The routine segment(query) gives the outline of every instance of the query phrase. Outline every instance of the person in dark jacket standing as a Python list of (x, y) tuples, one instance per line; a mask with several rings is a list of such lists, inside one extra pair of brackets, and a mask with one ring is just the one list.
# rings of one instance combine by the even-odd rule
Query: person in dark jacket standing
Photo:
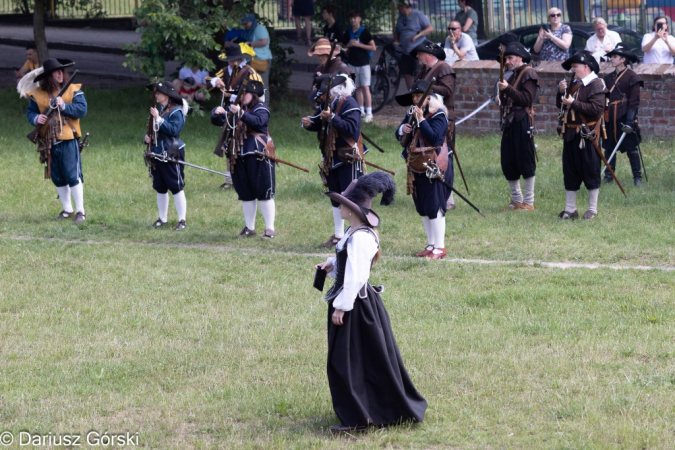
[[(512, 72), (510, 78), (498, 82), (498, 88), (504, 101), (502, 108), (502, 117), (501, 164), (503, 173), (509, 184), (511, 195), (511, 201), (507, 209), (530, 211), (534, 210), (534, 194), (536, 163), (536, 157), (533, 136), (534, 116), (533, 105), (539, 88), (537, 72), (527, 64), (531, 61), (530, 53), (518, 41), (508, 45), (504, 51), (505, 67)], [(521, 192), (520, 181), (521, 176), (524, 180), (525, 195)]]
[(573, 71), (575, 80), (570, 87), (566, 80), (560, 81), (556, 101), (558, 109), (564, 104), (565, 110), (561, 132), (564, 143), (563, 150), (563, 174), (566, 193), (566, 207), (558, 216), (561, 220), (577, 219), (579, 215), (576, 206), (576, 194), (583, 182), (589, 193), (589, 207), (582, 218), (588, 220), (597, 217), (597, 206), (599, 190), (601, 182), (600, 171), (601, 158), (595, 147), (600, 137), (601, 122), (604, 111), (606, 89), (603, 80), (598, 77), (599, 65), (591, 53), (584, 50), (577, 53), (562, 63), (563, 69)]
[[(361, 124), (361, 115), (359, 106), (351, 95), (355, 89), (354, 81), (345, 74), (338, 75), (324, 75), (321, 79), (321, 87), (311, 95), (313, 100), (320, 100), (315, 116), (302, 117), (302, 125), (306, 130), (318, 133), (320, 147), (322, 154), (322, 161), (320, 165), (320, 172), (325, 185), (330, 191), (341, 192), (345, 190), (353, 180), (363, 176), (363, 155), (367, 152), (367, 148), (363, 145), (360, 132)], [(344, 235), (344, 221), (341, 216), (338, 203), (331, 199), (334, 224), (334, 233), (321, 247), (331, 247), (336, 245)], [(327, 93), (329, 77), (332, 77), (332, 88)]]
[[(608, 115), (607, 130), (607, 139), (603, 140), (605, 155), (613, 171), (615, 171), (617, 155), (610, 159), (612, 153), (624, 131), (626, 135), (619, 148), (620, 153), (627, 153), (633, 174), (634, 186), (642, 186), (642, 178), (640, 156), (638, 147), (641, 141), (641, 136), (638, 124), (638, 112), (640, 101), (640, 91), (644, 84), (640, 77), (632, 69), (632, 64), (637, 63), (639, 59), (625, 44), (619, 43), (614, 50), (607, 53), (614, 71), (606, 75), (604, 79), (609, 95), (607, 110)], [(611, 175), (608, 171), (604, 178), (603, 182), (613, 182)]]
[[(422, 217), (428, 243), (424, 250), (416, 254), (417, 257), (424, 257), (432, 259), (441, 259), (446, 256), (445, 241), (445, 215), (447, 211), (447, 202), (453, 183), (453, 162), (448, 150), (447, 141), (448, 119), (442, 97), (432, 92), (425, 100), (420, 109), (417, 105), (429, 86), (429, 81), (417, 80), (409, 92), (396, 96), (396, 101), (402, 106), (412, 106), (396, 131), (396, 136), (403, 145), (405, 135), (410, 135), (411, 139), (402, 152), (408, 170), (407, 185), (407, 194), (412, 194), (417, 213)], [(438, 179), (431, 179), (426, 176), (427, 170), (423, 162), (436, 166), (443, 174), (447, 186)]]
[[(187, 104), (180, 95), (170, 83), (159, 82), (148, 85), (147, 90), (156, 90), (157, 107), (150, 108), (150, 114), (153, 118), (154, 130), (152, 153), (157, 156), (150, 158), (151, 168), (150, 172), (153, 180), (153, 187), (157, 193), (157, 202), (159, 217), (153, 224), (153, 228), (159, 228), (167, 224), (168, 220), (169, 190), (172, 194), (178, 218), (178, 222), (174, 229), (179, 230), (186, 228), (186, 215), (187, 207), (185, 193), (184, 165), (176, 162), (162, 161), (166, 157), (176, 160), (185, 161), (185, 144), (179, 136), (183, 129), (187, 112)], [(151, 137), (145, 134), (145, 144), (151, 143)]]
[(409, 422), (422, 422), (428, 404), (414, 386), (405, 368), (392, 331), (390, 319), (380, 296), (383, 290), (381, 286), (372, 286), (369, 281), (371, 268), (380, 256), (380, 240), (375, 228), (381, 223), (378, 215), (371, 209), (373, 197), (382, 192), (382, 205), (388, 205), (394, 201), (395, 186), (392, 177), (380, 172), (375, 172), (353, 181), (343, 193), (330, 191), (325, 194), (338, 204), (342, 216), (351, 225), (336, 247), (336, 256), (314, 267), (326, 271), (336, 281), (324, 298), (328, 303), (328, 343), (327, 372), (333, 407), (341, 425), (330, 427), (332, 433), (349, 433), (366, 430), (369, 426), (386, 426)]
[[(275, 164), (266, 157), (266, 147), (269, 139), (268, 130), (270, 111), (259, 99), (264, 93), (262, 81), (248, 80), (240, 106), (232, 104), (228, 107), (235, 120), (235, 130), (230, 145), (232, 149), (228, 148), (234, 188), (242, 204), (245, 226), (238, 237), (250, 237), (256, 235), (255, 224), (257, 205), (259, 205), (265, 224), (265, 231), (261, 239), (272, 239), (275, 235)], [(217, 107), (212, 111), (211, 120), (214, 125), (223, 126), (226, 119), (226, 110), (222, 107)]]

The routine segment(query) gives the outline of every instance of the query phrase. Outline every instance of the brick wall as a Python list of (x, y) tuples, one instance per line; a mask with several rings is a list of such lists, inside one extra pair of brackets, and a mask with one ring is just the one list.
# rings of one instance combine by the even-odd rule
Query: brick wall
[[(643, 78), (645, 86), (642, 90), (639, 112), (640, 125), (644, 136), (675, 136), (675, 67), (671, 65), (638, 65), (633, 68)], [(457, 86), (455, 100), (455, 107), (460, 118), (477, 108), (494, 93), (495, 83), (499, 76), (499, 63), (495, 61), (475, 61), (467, 62), (461, 61), (454, 64), (453, 68), (457, 75)], [(558, 62), (541, 62), (536, 69), (540, 80), (539, 100), (535, 102), (535, 121), (539, 132), (555, 132), (557, 124), (558, 110), (554, 105), (558, 82), (564, 78), (569, 79), (569, 72), (564, 71)], [(461, 133), (483, 134), (498, 131), (499, 110), (496, 105), (491, 105), (458, 127)], [(601, 77), (612, 70), (610, 63), (602, 63), (601, 68)]]

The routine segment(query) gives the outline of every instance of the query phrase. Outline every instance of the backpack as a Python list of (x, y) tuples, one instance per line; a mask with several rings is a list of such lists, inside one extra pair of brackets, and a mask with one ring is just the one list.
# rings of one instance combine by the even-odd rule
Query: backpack
[[(362, 26), (354, 33), (353, 28), (349, 28), (349, 33), (350, 39), (359, 39), (361, 34), (365, 28), (366, 27)], [(369, 60), (372, 60), (374, 52), (372, 51), (367, 51), (369, 58)]]

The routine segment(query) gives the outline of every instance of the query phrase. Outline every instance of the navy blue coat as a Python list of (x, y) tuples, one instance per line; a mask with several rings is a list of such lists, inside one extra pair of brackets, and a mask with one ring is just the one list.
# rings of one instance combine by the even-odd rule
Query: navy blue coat
[[(243, 148), (239, 149), (239, 155), (243, 156), (255, 153), (253, 152), (263, 153), (264, 149), (261, 143), (256, 139), (252, 133), (256, 133), (260, 134), (264, 142), (267, 142), (268, 125), (270, 117), (270, 112), (267, 108), (264, 103), (259, 103), (250, 110), (245, 110), (240, 119), (235, 116), (234, 121), (235, 127), (239, 119), (245, 124), (248, 131), (244, 139)], [(225, 114), (215, 114), (215, 107), (211, 114), (211, 120), (212, 124), (222, 127), (225, 123)]]
[[(157, 141), (152, 150), (153, 153), (160, 154), (166, 152), (173, 141), (174, 138), (177, 138), (178, 144), (180, 149), (184, 149), (185, 144), (179, 137), (185, 123), (185, 117), (182, 111), (181, 106), (168, 104), (166, 107), (160, 105), (156, 105), (158, 110), (163, 119), (162, 123), (159, 127), (157, 134)], [(167, 108), (169, 108), (169, 112), (163, 115)]]

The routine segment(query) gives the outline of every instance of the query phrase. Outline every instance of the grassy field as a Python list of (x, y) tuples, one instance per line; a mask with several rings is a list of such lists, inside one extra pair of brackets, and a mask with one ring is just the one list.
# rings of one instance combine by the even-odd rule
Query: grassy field
[[(406, 366), (429, 406), (424, 424), (383, 429), (352, 439), (331, 437), (327, 428), (338, 422), (332, 410), (325, 372), (325, 303), (312, 287), (313, 265), (328, 254), (316, 246), (333, 232), (330, 211), (315, 169), (319, 158), (314, 135), (299, 128), (299, 118), (310, 111), (302, 104), (275, 105), (271, 129), (281, 158), (311, 169), (311, 175), (283, 166), (277, 169), (277, 238), (270, 242), (235, 237), (244, 224), (235, 192), (219, 190), (220, 176), (186, 168), (188, 210), (186, 231), (152, 230), (150, 224), (157, 218), (155, 195), (141, 157), (149, 94), (136, 90), (86, 92), (91, 111), (82, 128), (92, 133), (92, 143), (83, 156), (87, 220), (82, 226), (48, 220), (61, 210), (52, 183), (43, 179), (34, 148), (24, 137), (29, 131), (22, 102), (9, 90), (0, 91), (0, 111), (5, 121), (0, 141), (7, 180), (0, 185), (0, 432), (9, 431), (17, 438), (7, 448), (19, 448), (20, 430), (36, 434), (137, 433), (140, 447), (160, 449), (245, 448), (547, 448), (672, 448), (675, 386), (674, 271), (654, 268), (675, 266), (673, 142), (650, 141), (643, 144), (649, 179), (641, 189), (632, 186), (627, 158), (620, 156), (618, 173), (630, 198), (625, 200), (616, 186), (602, 187), (596, 221), (560, 222), (556, 216), (564, 207), (559, 139), (540, 136), (535, 211), (529, 214), (500, 211), (510, 201), (499, 165), (498, 134), (477, 139), (458, 134), (458, 148), (474, 201), (486, 214), (485, 220), (458, 199), (458, 208), (449, 214), (446, 243), (451, 261), (422, 261), (409, 256), (426, 245), (422, 224), (405, 192), (405, 175), (392, 130), (370, 125), (363, 129), (389, 151), (369, 154), (373, 162), (396, 171), (400, 191), (394, 206), (375, 208), (382, 218), (383, 259), (374, 267), (371, 282), (387, 287), (383, 295)], [(189, 117), (184, 134), (188, 162), (223, 170), (223, 162), (211, 154), (218, 130), (204, 117)], [(597, 269), (549, 267), (556, 262), (599, 265)], [(578, 206), (585, 211), (588, 196), (581, 190)], [(168, 211), (171, 224), (176, 220), (173, 203)]]

